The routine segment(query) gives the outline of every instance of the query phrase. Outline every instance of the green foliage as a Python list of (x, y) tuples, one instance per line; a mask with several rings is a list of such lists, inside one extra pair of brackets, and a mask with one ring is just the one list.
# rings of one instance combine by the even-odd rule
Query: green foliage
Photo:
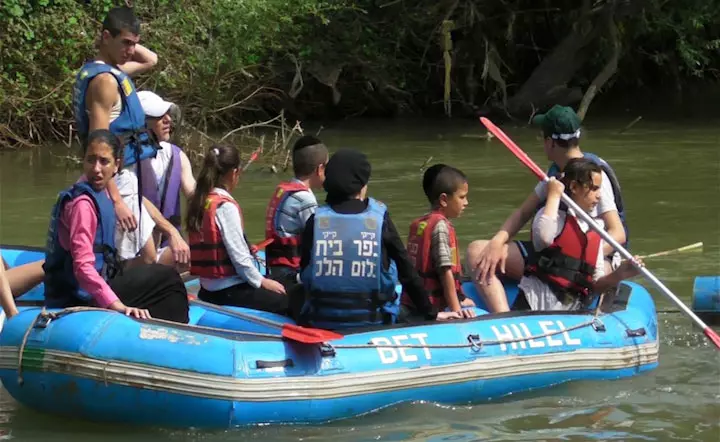
[[(150, 73), (136, 80), (139, 87), (156, 90), (182, 106), (184, 115), (204, 129), (211, 127), (234, 127), (251, 119), (267, 116), (289, 106), (306, 116), (366, 113), (382, 114), (428, 110), (442, 111), (444, 68), (439, 29), (444, 19), (454, 22), (452, 62), (453, 99), (480, 104), (498, 95), (502, 84), (510, 95), (520, 87), (538, 65), (577, 24), (581, 2), (565, 0), (413, 0), (150, 0), (137, 3), (137, 12), (142, 20), (141, 41), (159, 54), (159, 65)], [(3, 0), (0, 7), (0, 147), (21, 140), (39, 143), (51, 138), (66, 139), (72, 119), (70, 105), (73, 76), (84, 60), (90, 58), (102, 18), (116, 1), (46, 0)], [(613, 87), (653, 85), (666, 80), (681, 82), (701, 78), (716, 78), (720, 68), (720, 1), (622, 0), (617, 5), (631, 9), (616, 20), (624, 51)], [(598, 71), (612, 45), (600, 38), (586, 64), (573, 79), (573, 84), (586, 85)], [(329, 85), (337, 72), (341, 72), (334, 86), (343, 96), (338, 105), (333, 105)], [(293, 101), (285, 95), (301, 74), (303, 88)], [(596, 9), (607, 2), (591, 2)]]

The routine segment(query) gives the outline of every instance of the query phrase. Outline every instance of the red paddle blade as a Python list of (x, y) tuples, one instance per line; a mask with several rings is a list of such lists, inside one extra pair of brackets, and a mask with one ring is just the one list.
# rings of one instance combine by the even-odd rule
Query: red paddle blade
[(704, 330), (704, 334), (711, 340), (716, 347), (716, 348), (720, 349), (720, 335), (719, 337), (717, 333), (715, 333), (713, 329), (707, 326)]
[(342, 339), (344, 336), (340, 334), (327, 330), (308, 328), (291, 324), (283, 324), (282, 331), (282, 335), (284, 338), (303, 343), (312, 344), (319, 344), (328, 341)]
[(263, 249), (273, 242), (274, 240), (273, 238), (269, 238), (265, 240), (255, 245), (255, 246), (258, 250), (262, 250)]
[(252, 153), (249, 159), (246, 163), (242, 170), (245, 171), (250, 165), (250, 164), (256, 160), (261, 152), (262, 148), (258, 148)]
[(525, 165), (543, 182), (547, 177), (544, 171), (518, 146), (499, 128), (493, 124), (490, 120), (484, 117), (480, 117), (481, 123), (492, 133)]

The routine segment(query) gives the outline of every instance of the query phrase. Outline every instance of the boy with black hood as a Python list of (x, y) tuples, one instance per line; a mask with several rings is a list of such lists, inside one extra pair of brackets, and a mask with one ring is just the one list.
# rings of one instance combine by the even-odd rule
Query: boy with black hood
[(416, 307), (426, 320), (444, 320), (462, 317), (457, 312), (438, 312), (430, 303), (428, 294), (409, 259), (403, 244), (384, 204), (366, 196), (371, 167), (365, 155), (357, 150), (343, 149), (333, 154), (326, 166), (324, 188), (327, 193), (326, 204), (308, 219), (302, 236), (301, 265), (301, 277), (305, 290), (305, 301), (298, 321), (317, 328), (342, 329), (395, 323), (398, 315), (398, 297), (390, 270), (391, 259), (397, 264), (398, 278)]

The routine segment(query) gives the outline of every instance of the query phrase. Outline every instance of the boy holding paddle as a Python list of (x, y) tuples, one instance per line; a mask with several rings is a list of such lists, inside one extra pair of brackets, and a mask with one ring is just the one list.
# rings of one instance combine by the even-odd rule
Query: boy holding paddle
[(644, 265), (639, 257), (635, 257), (636, 263), (626, 261), (610, 274), (605, 272), (603, 247), (604, 243), (599, 234), (591, 230), (588, 223), (578, 218), (573, 210), (561, 203), (561, 195), (565, 191), (581, 209), (588, 213), (599, 204), (602, 179), (602, 169), (591, 161), (577, 157), (566, 164), (562, 179), (551, 178), (547, 185), (548, 196), (545, 205), (536, 215), (532, 225), (532, 241), (536, 256), (526, 267), (525, 274), (519, 283), (520, 293), (513, 307), (517, 310), (578, 310), (591, 302), (593, 293), (599, 293), (617, 285), (620, 281), (639, 275), (637, 265)]
[[(510, 216), (492, 239), (475, 241), (468, 246), (466, 260), (469, 269), (475, 272), (475, 286), (484, 297), (491, 312), (503, 312), (509, 310), (503, 286), (496, 273), (498, 269), (502, 276), (518, 281), (522, 278), (526, 264), (534, 260), (535, 252), (532, 241), (511, 241), (518, 232), (534, 215), (547, 197), (547, 185), (541, 182), (516, 211)], [(605, 230), (621, 245), (627, 242), (627, 233), (621, 217), (624, 218), (624, 209), (620, 192), (620, 188), (614, 173), (607, 163), (594, 155), (582, 153), (579, 146), (580, 130), (580, 119), (570, 107), (554, 106), (545, 114), (539, 115), (532, 121), (542, 127), (544, 139), (544, 149), (548, 159), (552, 162), (551, 172), (561, 172), (571, 159), (585, 157), (602, 167), (602, 180), (598, 204), (589, 212), (594, 220), (604, 226)], [(610, 259), (617, 265), (620, 260), (613, 256), (613, 248), (605, 243), (603, 253), (608, 259), (605, 264), (606, 273), (612, 269)]]

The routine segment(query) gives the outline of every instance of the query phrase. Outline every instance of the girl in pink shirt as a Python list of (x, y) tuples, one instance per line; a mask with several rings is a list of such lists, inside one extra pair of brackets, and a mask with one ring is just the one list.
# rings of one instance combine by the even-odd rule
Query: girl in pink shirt
[(138, 318), (146, 319), (152, 317), (182, 322), (188, 322), (188, 309), (187, 292), (180, 276), (173, 268), (156, 264), (142, 265), (122, 271), (117, 260), (114, 239), (116, 221), (113, 207), (106, 193), (107, 184), (121, 167), (123, 147), (119, 139), (108, 130), (96, 130), (89, 134), (85, 148), (83, 168), (86, 180), (77, 183), (61, 194), (53, 212), (49, 233), (45, 264), (45, 302), (48, 307), (60, 308), (82, 305), (91, 305), (116, 311)]

